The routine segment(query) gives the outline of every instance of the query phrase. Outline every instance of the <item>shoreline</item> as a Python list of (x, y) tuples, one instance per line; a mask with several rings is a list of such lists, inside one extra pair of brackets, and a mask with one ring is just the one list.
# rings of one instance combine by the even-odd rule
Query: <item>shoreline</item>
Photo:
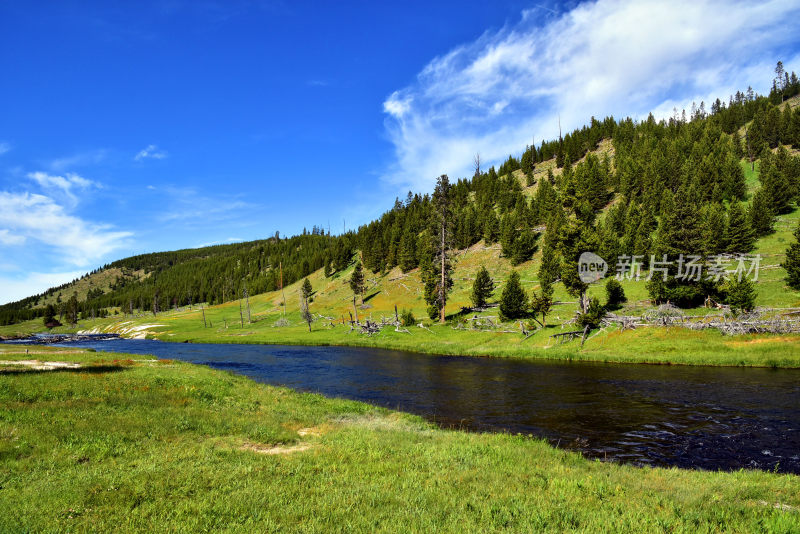
[[(217, 335), (203, 336), (182, 335), (168, 332), (148, 332), (146, 336), (108, 333), (88, 334), (76, 334), (77, 338), (81, 340), (93, 335), (102, 336), (111, 339), (149, 339), (175, 343), (202, 343), (222, 345), (285, 345), (290, 346), (375, 348), (385, 350), (393, 350), (438, 356), (528, 360), (557, 362), (668, 366), (782, 369), (800, 369), (800, 355), (782, 360), (759, 361), (752, 358), (763, 356), (757, 347), (738, 358), (731, 358), (711, 362), (701, 356), (696, 360), (680, 360), (672, 358), (668, 352), (648, 352), (646, 345), (639, 351), (620, 350), (612, 355), (610, 350), (597, 350), (561, 347), (557, 345), (547, 347), (531, 346), (523, 353), (514, 345), (496, 345), (487, 350), (465, 346), (463, 342), (435, 344), (407, 343), (403, 338), (391, 337), (366, 337), (357, 333), (355, 338), (320, 338), (312, 335), (323, 331), (314, 331), (311, 336), (301, 334), (297, 335), (281, 336), (277, 339), (268, 339), (255, 335), (241, 335), (234, 339), (227, 339)], [(778, 334), (729, 337), (731, 343), (749, 342), (738, 338), (748, 337), (755, 341), (765, 340), (783, 342)], [(36, 333), (3, 339), (17, 342), (32, 338)], [(48, 345), (58, 346), (60, 342)]]

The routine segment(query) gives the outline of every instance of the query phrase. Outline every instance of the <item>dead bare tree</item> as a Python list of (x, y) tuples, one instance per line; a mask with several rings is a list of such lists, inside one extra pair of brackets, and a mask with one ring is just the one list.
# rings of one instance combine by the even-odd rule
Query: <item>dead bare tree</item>
[(248, 315), (248, 324), (252, 324), (250, 307), (249, 302), (249, 296), (248, 291), (246, 285), (243, 290), (244, 297), (246, 302), (246, 306)]

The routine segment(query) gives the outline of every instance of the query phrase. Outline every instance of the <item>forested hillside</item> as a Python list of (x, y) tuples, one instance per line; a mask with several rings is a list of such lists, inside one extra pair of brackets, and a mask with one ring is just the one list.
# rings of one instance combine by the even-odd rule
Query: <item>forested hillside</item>
[[(776, 79), (768, 97), (740, 91), (725, 102), (702, 103), (665, 120), (591, 119), (586, 126), (512, 156), (497, 168), (484, 169), (476, 156), (474, 176), (453, 181), (441, 176), (434, 194), (409, 194), (378, 219), (344, 235), (331, 235), (319, 227), (290, 238), (273, 237), (252, 242), (140, 255), (113, 262), (79, 280), (0, 308), (0, 324), (10, 324), (52, 313), (106, 314), (135, 311), (158, 311), (197, 302), (220, 303), (280, 288), (321, 269), (326, 277), (346, 269), (358, 260), (372, 273), (385, 273), (397, 267), (405, 273), (419, 268), (431, 317), (439, 314), (441, 294), (450, 290), (453, 252), (467, 249), (477, 243), (499, 244), (502, 253), (514, 266), (531, 260), (538, 251), (538, 279), (546, 285), (560, 283), (576, 297), (586, 289), (575, 270), (580, 253), (594, 250), (613, 267), (619, 256), (641, 256), (646, 270), (650, 256), (745, 254), (752, 251), (757, 239), (772, 233), (775, 217), (793, 211), (800, 194), (800, 82), (794, 72)], [(653, 302), (668, 301), (686, 307), (696, 306), (708, 298), (726, 300), (725, 288), (713, 281), (677, 281), (673, 278), (664, 283), (655, 278), (646, 288)], [(447, 259), (442, 291), (442, 252)]]

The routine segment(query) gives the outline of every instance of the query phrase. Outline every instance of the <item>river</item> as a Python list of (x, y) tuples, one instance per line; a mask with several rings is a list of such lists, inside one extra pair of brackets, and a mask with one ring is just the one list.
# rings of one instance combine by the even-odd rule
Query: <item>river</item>
[(596, 363), (439, 356), (369, 348), (169, 343), (151, 340), (86, 340), (67, 345), (181, 360), (246, 375), (256, 381), (365, 402), (418, 414), (440, 425), (466, 430), (520, 433), (545, 438), (554, 445), (583, 452), (588, 457), (645, 465), (727, 470), (753, 468), (800, 474), (800, 370), (605, 364)]

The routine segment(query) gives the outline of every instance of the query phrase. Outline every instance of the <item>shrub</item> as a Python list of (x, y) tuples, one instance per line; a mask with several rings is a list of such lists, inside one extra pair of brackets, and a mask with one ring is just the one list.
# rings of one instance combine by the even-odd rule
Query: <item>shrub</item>
[(411, 310), (403, 309), (400, 317), (401, 325), (406, 327), (416, 325), (416, 320)]
[(623, 302), (627, 302), (627, 298), (625, 294), (622, 285), (614, 278), (610, 278), (606, 284), (607, 303), (605, 307), (609, 310), (616, 310), (622, 307)]

